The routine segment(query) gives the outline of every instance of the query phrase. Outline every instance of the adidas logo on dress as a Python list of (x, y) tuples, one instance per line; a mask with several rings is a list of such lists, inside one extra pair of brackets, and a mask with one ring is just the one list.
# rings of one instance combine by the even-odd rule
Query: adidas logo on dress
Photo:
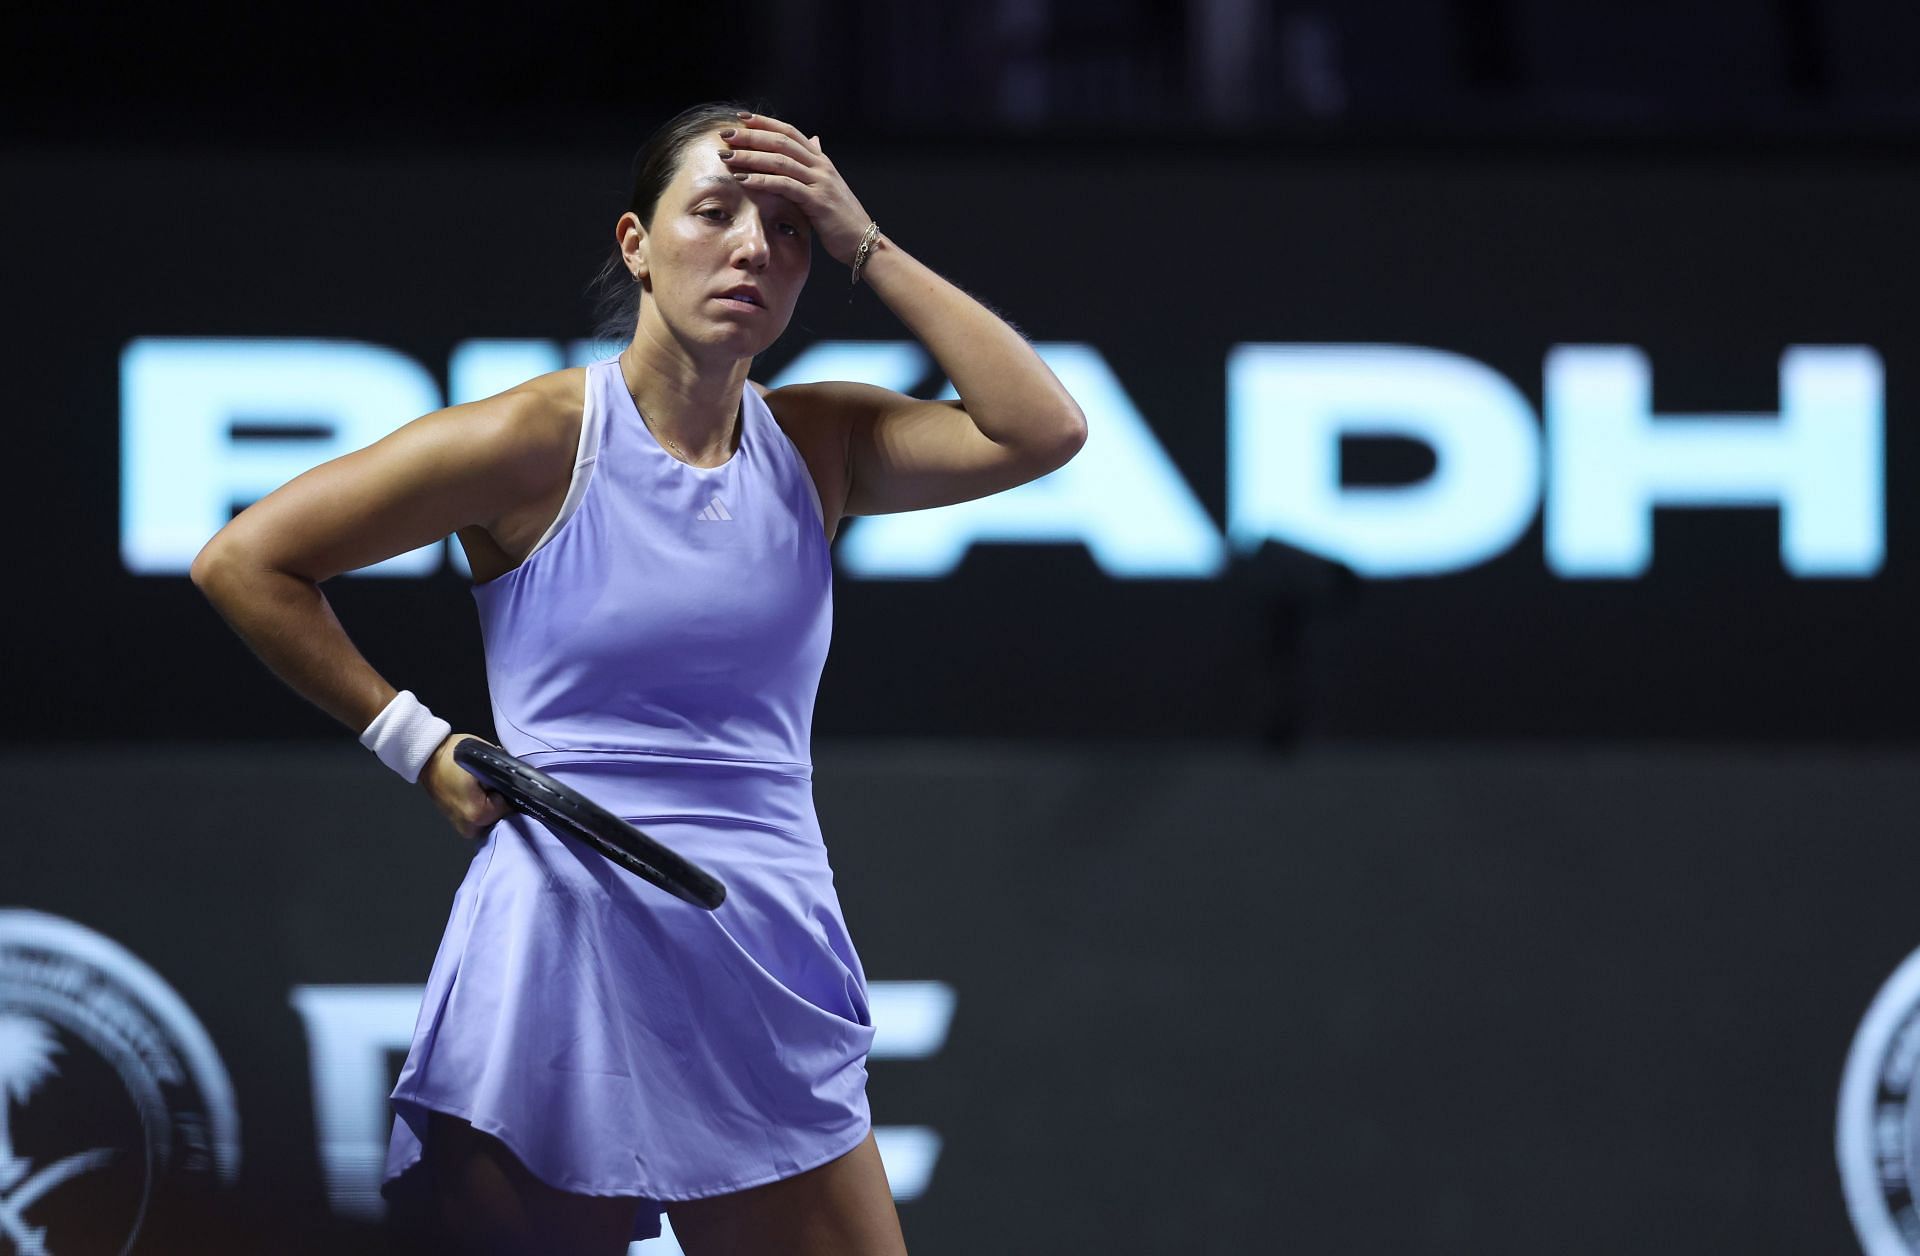
[(731, 521), (733, 517), (719, 497), (715, 495), (706, 508), (697, 513), (696, 518), (705, 521)]

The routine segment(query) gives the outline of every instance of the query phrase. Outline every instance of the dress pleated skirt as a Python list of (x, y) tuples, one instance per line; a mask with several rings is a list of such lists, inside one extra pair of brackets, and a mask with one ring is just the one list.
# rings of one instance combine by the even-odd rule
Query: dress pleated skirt
[[(471, 860), (432, 967), (411, 1045), (392, 1097), (395, 1115), (382, 1191), (405, 1190), (422, 1155), (429, 1110), (451, 1114), (500, 1139), (542, 1182), (571, 1193), (636, 1197), (654, 1204), (713, 1196), (792, 1176), (851, 1151), (870, 1130), (865, 1061), (873, 1038), (864, 974), (846, 930), (813, 809), (808, 767), (556, 750), (526, 758), (714, 873), (727, 885), (727, 901), (714, 913), (683, 902), (527, 816), (511, 815), (493, 828)], [(660, 1208), (642, 1205), (634, 1239), (658, 1235)]]

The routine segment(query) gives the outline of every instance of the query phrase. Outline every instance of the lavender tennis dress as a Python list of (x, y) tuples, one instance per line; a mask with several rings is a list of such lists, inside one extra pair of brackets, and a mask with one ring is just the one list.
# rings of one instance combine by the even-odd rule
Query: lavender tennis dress
[[(697, 469), (669, 455), (645, 427), (611, 358), (588, 367), (579, 454), (564, 507), (525, 563), (476, 587), (496, 729), (505, 747), (694, 859), (727, 884), (727, 902), (712, 914), (680, 901), (526, 816), (509, 816), (487, 834), (458, 890), (393, 1099), (396, 1115), (382, 1189), (421, 1159), (429, 1109), (452, 1114), (501, 1139), (539, 1179), (568, 1192), (670, 1201), (706, 1197), (788, 1177), (851, 1151), (869, 1130), (865, 1060), (873, 1038), (864, 975), (844, 924), (811, 798), (810, 718), (831, 632), (831, 562), (816, 488), (798, 452), (751, 387), (744, 391), (738, 449), (722, 467)], [(660, 1208), (643, 1205), (633, 1238), (657, 1236)]]

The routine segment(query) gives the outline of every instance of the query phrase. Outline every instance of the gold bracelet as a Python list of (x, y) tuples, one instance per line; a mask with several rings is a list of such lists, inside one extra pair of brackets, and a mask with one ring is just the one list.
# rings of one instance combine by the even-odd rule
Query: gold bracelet
[(871, 252), (880, 232), (876, 221), (871, 221), (864, 233), (851, 264), (852, 270), (852, 284), (857, 285), (860, 281), (860, 272)]

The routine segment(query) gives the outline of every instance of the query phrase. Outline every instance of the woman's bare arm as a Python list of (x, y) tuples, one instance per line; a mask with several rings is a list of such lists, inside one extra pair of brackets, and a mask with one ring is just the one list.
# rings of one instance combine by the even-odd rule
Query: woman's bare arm
[[(930, 402), (854, 382), (809, 384), (779, 389), (768, 400), (801, 424), (840, 423), (846, 434), (846, 515), (868, 515), (921, 509), (980, 498), (1031, 481), (1065, 464), (1084, 445), (1088, 427), (1081, 409), (1023, 337), (992, 311), (881, 235), (873, 240), (861, 274), (873, 291), (925, 346), (953, 384), (959, 402)], [(782, 120), (754, 114), (726, 134), (733, 150), (724, 158), (749, 190), (766, 190), (787, 198), (805, 212), (825, 250), (838, 261), (851, 263), (871, 221), (819, 143)]]
[(355, 733), (362, 731), (398, 693), (354, 647), (319, 586), (326, 580), (444, 538), (465, 525), (491, 526), (503, 515), (548, 495), (568, 475), (574, 451), (567, 423), (558, 421), (555, 389), (537, 380), (498, 396), (429, 413), (363, 449), (311, 469), (247, 508), (209, 541), (192, 564), (191, 577), (226, 622), (277, 676)]

